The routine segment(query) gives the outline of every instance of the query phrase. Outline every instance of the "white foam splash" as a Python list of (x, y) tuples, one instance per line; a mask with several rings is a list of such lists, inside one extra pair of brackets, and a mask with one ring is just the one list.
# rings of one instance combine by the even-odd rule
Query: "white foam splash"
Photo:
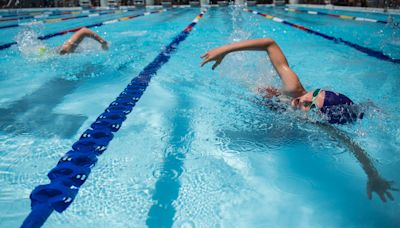
[(34, 29), (36, 28), (30, 27), (25, 27), (16, 35), (15, 40), (17, 42), (17, 46), (19, 50), (25, 57), (30, 58), (34, 58), (39, 56), (39, 51), (38, 51), (40, 48), (44, 48), (48, 49), (44, 43), (40, 40), (36, 38), (39, 36), (39, 32)]
[(142, 31), (125, 31), (120, 33), (120, 35), (125, 36), (134, 37), (138, 37), (146, 35), (148, 32), (144, 30), (140, 30)]

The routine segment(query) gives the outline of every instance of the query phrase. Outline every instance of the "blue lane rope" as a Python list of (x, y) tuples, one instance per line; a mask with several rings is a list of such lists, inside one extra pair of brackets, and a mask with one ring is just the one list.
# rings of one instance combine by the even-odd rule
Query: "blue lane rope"
[(32, 192), (30, 196), (31, 202), (31, 212), (24, 221), (22, 225), (23, 228), (32, 227), (41, 227), (54, 210), (60, 213), (64, 211), (74, 200), (81, 186), (86, 180), (97, 161), (97, 157), (106, 150), (108, 145), (113, 138), (115, 132), (119, 130), (123, 122), (144, 93), (151, 79), (164, 64), (167, 63), (171, 56), (175, 51), (180, 43), (185, 40), (194, 27), (207, 10), (203, 10), (191, 23), (166, 46), (164, 50), (135, 77), (120, 94), (91, 125), (81, 136), (79, 140), (72, 145), (72, 149), (65, 154), (59, 161), (57, 165), (47, 174), (50, 180), (50, 184), (41, 185), (37, 186)]
[(2, 26), (0, 26), (0, 29), (5, 29), (9, 28), (22, 26), (26, 25), (41, 24), (50, 23), (54, 23), (71, 20), (79, 19), (89, 17), (97, 17), (105, 15), (115, 15), (126, 13), (129, 11), (127, 10), (118, 10), (120, 11), (103, 12), (91, 14), (81, 15), (69, 17), (57, 18), (40, 20), (28, 22), (13, 24), (6, 25)]
[(386, 21), (379, 20), (375, 19), (360, 17), (346, 15), (342, 15), (329, 13), (322, 12), (309, 10), (304, 10), (293, 8), (284, 8), (285, 11), (291, 12), (306, 13), (312, 15), (320, 15), (332, 17), (340, 19), (352, 20), (364, 22), (370, 22), (375, 23), (388, 24), (388, 22)]
[[(35, 13), (16, 15), (17, 14), (11, 15), (0, 16), (0, 22), (12, 21), (19, 20), (36, 19), (52, 17), (56, 17), (53, 19), (56, 19), (58, 15), (59, 16), (75, 15), (84, 14), (90, 14), (92, 13), (97, 14), (112, 12), (112, 10), (85, 10), (81, 11), (74, 11), (62, 13), (43, 13), (39, 14)], [(120, 10), (114, 10), (117, 11), (134, 11), (137, 9), (122, 9)], [(10, 17), (14, 17), (15, 18), (10, 18)]]
[[(145, 13), (118, 18), (119, 19), (106, 20), (102, 22), (88, 25), (75, 28), (58, 32), (42, 36), (37, 37), (37, 39), (42, 40), (46, 40), (53, 37), (63, 35), (71, 32), (75, 32), (84, 27), (89, 28), (95, 27), (99, 27), (104, 25), (111, 24), (116, 22), (128, 20), (143, 16), (146, 16), (152, 14), (164, 12), (167, 10), (163, 9), (165, 10), (160, 10), (148, 12), (143, 12)], [(18, 43), (14, 41), (14, 42), (7, 43), (2, 45), (0, 45), (0, 50), (3, 50), (12, 47), (12, 46), (17, 44)]]
[[(0, 15), (0, 18), (4, 18), (15, 17), (19, 18), (27, 16), (31, 16), (35, 17), (40, 16), (44, 16), (61, 15), (78, 14), (82, 13), (99, 12), (99, 10), (76, 10), (74, 11), (48, 11), (30, 12), (22, 12), (19, 14), (16, 13), (12, 14), (8, 14)], [(110, 10), (106, 10), (104, 11), (108, 11)]]
[(311, 34), (319, 36), (328, 40), (334, 41), (335, 42), (344, 44), (348, 46), (375, 58), (386, 61), (398, 64), (400, 64), (400, 59), (395, 59), (387, 55), (380, 51), (373, 50), (373, 49), (356, 44), (349, 41), (344, 40), (344, 39), (331, 36), (315, 31), (300, 25), (289, 22), (277, 17), (263, 13), (248, 9), (244, 9), (244, 11), (255, 14), (274, 21), (280, 23), (296, 28)]

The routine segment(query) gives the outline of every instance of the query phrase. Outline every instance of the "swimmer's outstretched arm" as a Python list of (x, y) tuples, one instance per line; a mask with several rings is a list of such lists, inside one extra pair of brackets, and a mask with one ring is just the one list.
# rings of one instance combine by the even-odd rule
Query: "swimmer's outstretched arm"
[(318, 123), (318, 127), (326, 131), (331, 135), (338, 139), (346, 145), (357, 159), (360, 163), (368, 178), (367, 186), (367, 190), (368, 198), (372, 200), (372, 192), (376, 192), (384, 203), (386, 199), (385, 194), (391, 201), (395, 200), (390, 191), (397, 191), (399, 190), (393, 187), (393, 181), (388, 181), (381, 177), (368, 155), (366, 151), (365, 151), (345, 133), (339, 129), (331, 125), (327, 124)]
[(60, 52), (61, 55), (66, 54), (74, 52), (75, 50), (79, 45), (86, 36), (95, 40), (101, 44), (103, 49), (108, 49), (108, 44), (106, 40), (105, 40), (96, 33), (86, 28), (81, 28), (80, 30), (76, 32), (73, 36), (62, 45)]
[(232, 52), (249, 50), (256, 51), (266, 51), (274, 67), (278, 73), (283, 83), (283, 88), (282, 92), (286, 95), (293, 97), (298, 97), (305, 94), (306, 92), (300, 81), (298, 77), (289, 66), (286, 58), (280, 48), (275, 41), (269, 38), (263, 38), (257, 39), (244, 41), (230, 44), (213, 49), (202, 55), (203, 61), (200, 66), (202, 66), (211, 61), (216, 61), (212, 67), (213, 70), (220, 64), (225, 56), (226, 55)]

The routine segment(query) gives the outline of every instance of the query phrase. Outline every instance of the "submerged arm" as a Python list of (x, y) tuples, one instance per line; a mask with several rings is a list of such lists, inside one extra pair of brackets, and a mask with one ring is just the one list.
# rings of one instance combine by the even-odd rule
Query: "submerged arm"
[(386, 202), (385, 194), (389, 199), (394, 200), (394, 199), (390, 191), (397, 191), (397, 188), (392, 187), (393, 183), (392, 181), (388, 181), (383, 178), (379, 175), (378, 171), (371, 160), (366, 151), (362, 148), (354, 141), (344, 132), (337, 128), (331, 125), (318, 123), (318, 127), (319, 127), (327, 132), (331, 135), (338, 139), (347, 146), (352, 153), (360, 163), (368, 178), (367, 189), (368, 198), (372, 200), (372, 192), (376, 192), (378, 194), (382, 201)]
[(201, 56), (203, 59), (201, 66), (211, 61), (216, 61), (211, 69), (215, 69), (222, 61), (225, 56), (226, 55), (232, 52), (249, 50), (252, 51), (266, 51), (274, 67), (278, 73), (282, 81), (283, 85), (283, 93), (289, 96), (293, 97), (297, 97), (302, 95), (306, 92), (301, 83), (298, 77), (289, 66), (287, 60), (282, 51), (278, 45), (275, 41), (269, 38), (263, 38), (259, 39), (250, 40), (234, 43), (219, 47), (209, 51)]

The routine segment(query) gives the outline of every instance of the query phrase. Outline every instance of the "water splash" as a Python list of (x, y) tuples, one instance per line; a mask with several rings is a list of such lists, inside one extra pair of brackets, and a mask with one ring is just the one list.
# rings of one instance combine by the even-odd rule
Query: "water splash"
[(24, 26), (22, 30), (16, 35), (15, 40), (17, 43), (18, 50), (22, 53), (25, 58), (29, 60), (33, 60), (42, 59), (38, 57), (45, 57), (48, 55), (44, 55), (47, 50), (51, 50), (51, 48), (47, 47), (44, 42), (36, 38), (40, 35), (40, 34), (42, 30), (40, 26)]

